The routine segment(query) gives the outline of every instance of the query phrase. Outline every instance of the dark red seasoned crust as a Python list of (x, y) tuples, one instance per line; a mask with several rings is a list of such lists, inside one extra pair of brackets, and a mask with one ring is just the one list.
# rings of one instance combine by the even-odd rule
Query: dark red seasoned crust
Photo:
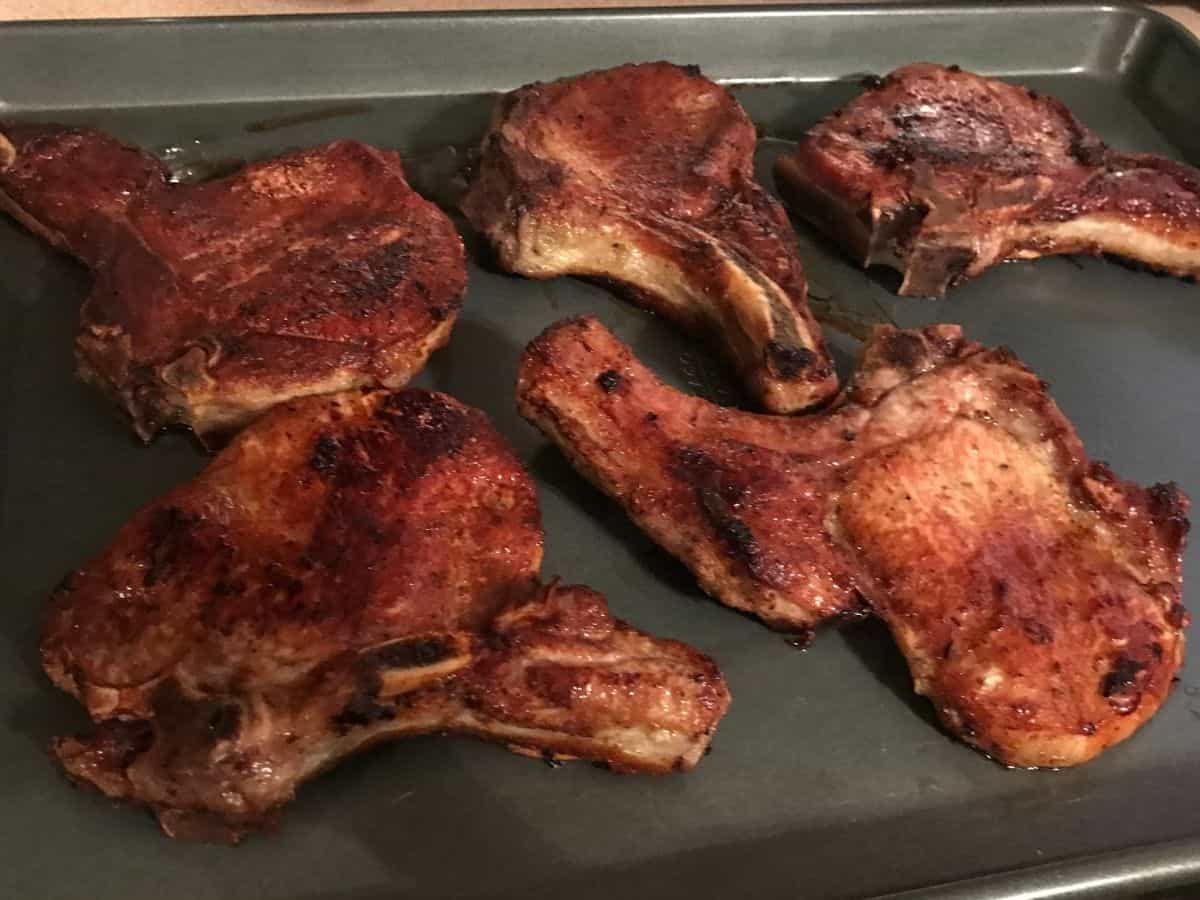
[(917, 691), (930, 697), (946, 727), (1005, 764), (1059, 767), (1081, 763), (1131, 734), (1160, 707), (1183, 660), (1186, 614), (1181, 603), (1181, 558), (1188, 525), (1188, 499), (1171, 483), (1146, 489), (1116, 478), (1106, 466), (1089, 461), (1074, 429), (1048, 395), (1044, 384), (1007, 349), (988, 349), (964, 338), (958, 326), (936, 325), (917, 330), (878, 329), (868, 342), (853, 382), (827, 412), (801, 417), (754, 415), (710, 404), (667, 388), (594, 318), (560, 321), (529, 345), (518, 372), (518, 409), (564, 451), (583, 475), (617, 500), (644, 531), (693, 570), (703, 588), (723, 602), (787, 631), (801, 633), (858, 612), (863, 598), (886, 621), (909, 662)]
[(56, 739), (51, 750), (72, 778), (153, 810), (172, 836), (231, 840), (270, 824), (301, 782), (367, 745), (412, 734), (449, 731), (502, 741), (521, 751), (589, 758), (623, 771), (670, 772), (697, 764), (730, 700), (716, 664), (685, 644), (650, 637), (612, 618), (602, 597), (584, 587), (538, 586), (542, 534), (533, 483), (483, 414), (439, 393), (377, 391), (301, 399), (282, 404), (248, 427), (197, 477), (135, 514), (107, 550), (65, 579), (52, 598), (42, 645), (43, 666), (54, 683), (78, 698), (98, 725), (92, 736)]
[(1200, 274), (1200, 172), (1183, 164), (1148, 154), (1126, 154), (1111, 150), (1057, 99), (950, 67), (919, 62), (865, 83), (866, 92), (813, 127), (793, 152), (777, 161), (776, 180), (793, 210), (833, 236), (861, 263), (892, 265), (904, 274), (901, 294), (940, 296), (948, 287), (1002, 260), (1060, 253), (1113, 253), (1183, 277)]
[(462, 206), (471, 223), (492, 241), (505, 268), (537, 279), (567, 274), (601, 278), (622, 288), (636, 302), (657, 311), (687, 329), (704, 334), (726, 353), (760, 405), (775, 412), (792, 412), (820, 403), (836, 392), (836, 377), (820, 332), (807, 304), (807, 285), (784, 209), (753, 180), (754, 126), (731, 94), (692, 68), (650, 63), (628, 65), (520, 88), (499, 100), (482, 152), (479, 171)]
[(0, 166), (0, 193), (19, 220), (90, 265), (96, 275), (93, 290), (82, 310), (77, 352), (81, 375), (104, 390), (129, 416), (143, 440), (167, 425), (183, 424), (212, 441), (290, 397), (364, 386), (400, 387), (421, 369), (430, 353), (448, 341), (467, 281), (462, 243), (448, 217), (408, 187), (398, 154), (351, 142), (340, 142), (249, 165), (230, 177), (200, 184), (168, 185), (160, 162), (99, 132), (53, 126), (0, 125), (14, 147), (10, 164)]

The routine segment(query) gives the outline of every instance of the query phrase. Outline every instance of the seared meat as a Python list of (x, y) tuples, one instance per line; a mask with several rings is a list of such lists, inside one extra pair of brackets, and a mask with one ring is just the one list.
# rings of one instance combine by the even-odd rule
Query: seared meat
[(983, 349), (950, 324), (909, 331), (881, 328), (870, 338), (856, 379), (828, 413), (797, 418), (762, 416), (719, 407), (669, 389), (636, 361), (625, 346), (593, 318), (555, 324), (527, 349), (519, 371), (518, 400), (521, 412), (561, 447), (583, 474), (620, 502), (646, 532), (693, 570), (704, 590), (781, 628), (804, 629), (856, 608), (860, 594), (887, 623), (909, 662), (916, 690), (930, 698), (947, 728), (1000, 761), (1017, 766), (1065, 766), (1081, 763), (1130, 734), (1159, 708), (1183, 659), (1185, 614), (1181, 601), (1181, 554), (1188, 526), (1186, 497), (1172, 484), (1144, 489), (1116, 478), (1105, 465), (1088, 461), (1076, 432), (1046, 393), (1044, 384), (1006, 349)]
[(795, 212), (832, 235), (864, 266), (878, 263), (894, 267), (903, 274), (902, 295), (941, 296), (948, 287), (1003, 260), (1066, 253), (1112, 253), (1179, 276), (1200, 276), (1200, 170), (1154, 155), (1113, 152), (1057, 99), (950, 67), (916, 63), (869, 82), (865, 93), (812, 128), (793, 152), (777, 161), (777, 183)]
[(50, 126), (0, 124), (0, 203), (34, 231), (74, 254), (94, 270), (95, 286), (82, 311), (76, 351), (81, 375), (104, 390), (131, 418), (136, 432), (147, 441), (163, 426), (184, 424), (209, 441), (241, 426), (275, 404), (299, 396), (366, 386), (401, 387), (421, 369), (430, 354), (448, 340), (466, 283), (462, 242), (447, 217), (409, 188), (397, 154), (345, 141), (251, 165), (229, 178), (196, 185), (169, 185), (159, 161), (98, 132)]
[(438, 393), (379, 391), (294, 400), (273, 410), (239, 435), (198, 477), (137, 512), (106, 551), (67, 578), (54, 595), (42, 647), (43, 664), (53, 682), (78, 698), (98, 725), (93, 736), (55, 740), (52, 751), (71, 775), (111, 795), (151, 807), (170, 835), (233, 838), (268, 821), (302, 781), (367, 744), (417, 733), (453, 731), (504, 741), (517, 750), (591, 758), (623, 771), (665, 772), (690, 768), (700, 759), (730, 698), (716, 664), (684, 644), (649, 637), (611, 618), (603, 598), (584, 587), (537, 587), (542, 535), (533, 484), (482, 414)]
[(836, 376), (807, 303), (807, 287), (786, 213), (753, 179), (754, 126), (729, 92), (690, 69), (658, 63), (626, 66), (518, 89), (500, 99), (484, 143), (479, 171), (462, 206), (467, 217), (492, 242), (505, 269), (537, 279), (572, 274), (618, 282), (637, 301), (690, 330), (705, 332), (724, 350), (757, 402), (772, 412), (794, 412), (825, 400), (836, 391)]

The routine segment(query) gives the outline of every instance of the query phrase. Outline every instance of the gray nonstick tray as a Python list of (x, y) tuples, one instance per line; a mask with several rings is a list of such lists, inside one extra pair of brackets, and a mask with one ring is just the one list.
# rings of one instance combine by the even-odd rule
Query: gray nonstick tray
[[(581, 763), (554, 768), (469, 739), (422, 738), (374, 749), (303, 788), (277, 833), (233, 849), (169, 842), (148, 817), (67, 786), (43, 752), (48, 737), (84, 727), (82, 712), (41, 675), (36, 649), (46, 594), (63, 573), (100, 549), (134, 509), (205, 465), (192, 442), (177, 434), (140, 448), (104, 400), (73, 377), (72, 335), (89, 279), (81, 269), (6, 221), (0, 221), (0, 375), (4, 455), (0, 524), (0, 896), (15, 898), (230, 898), (553, 897), (860, 897), (903, 891), (942, 897), (1090, 896), (1167, 887), (1200, 879), (1200, 692), (1195, 647), (1176, 693), (1144, 731), (1081, 769), (1059, 772), (1008, 771), (946, 737), (910, 688), (906, 669), (883, 629), (871, 622), (821, 634), (808, 651), (702, 596), (689, 576), (588, 485), (513, 410), (512, 384), (518, 352), (546, 324), (574, 313), (595, 312), (669, 381), (726, 403), (740, 402), (722, 367), (701, 347), (596, 286), (569, 279), (538, 283), (497, 274), (473, 237), (470, 291), (452, 341), (418, 380), (486, 409), (538, 479), (547, 536), (546, 573), (603, 590), (616, 613), (648, 631), (688, 641), (719, 659), (735, 697), (709, 757), (689, 776), (619, 777)], [(813, 121), (855, 93), (860, 76), (924, 58), (1009, 77), (1060, 97), (1113, 144), (1200, 163), (1200, 45), (1170, 21), (1133, 6), (975, 5), (262, 19), (0, 26), (0, 115), (96, 125), (166, 155), (184, 178), (217, 172), (239, 161), (346, 136), (403, 150), (417, 188), (452, 203), (457, 164), (485, 126), (496, 91), (601, 66), (657, 58), (695, 64), (732, 86), (763, 132), (759, 172)], [(1009, 345), (1045, 379), (1093, 454), (1141, 483), (1172, 479), (1200, 498), (1200, 288), (1098, 259), (1062, 258), (1001, 266), (938, 302), (895, 298), (888, 273), (862, 273), (801, 227), (801, 250), (814, 290), (841, 315), (902, 324), (959, 321), (975, 339)], [(844, 374), (857, 344), (830, 331)], [(1192, 605), (1200, 555), (1190, 552), (1185, 573)]]

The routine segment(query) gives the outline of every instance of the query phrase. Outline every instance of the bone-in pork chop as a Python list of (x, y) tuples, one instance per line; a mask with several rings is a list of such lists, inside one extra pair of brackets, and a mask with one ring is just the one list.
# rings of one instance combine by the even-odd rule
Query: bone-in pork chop
[(0, 124), (0, 205), (37, 233), (83, 260), (94, 272), (94, 287), (82, 310), (76, 349), (81, 376), (99, 386), (129, 415), (138, 434), (147, 441), (162, 427), (183, 424), (211, 443), (280, 402), (294, 397), (367, 386), (401, 387), (421, 369), (430, 354), (448, 340), (466, 283), (462, 243), (448, 217), (409, 188), (397, 153), (342, 141), (250, 165), (231, 177), (200, 184), (169, 184), (160, 161), (99, 132), (55, 126)]
[(691, 568), (705, 591), (780, 628), (803, 629), (856, 608), (861, 595), (886, 622), (908, 660), (917, 691), (931, 698), (945, 726), (998, 760), (1023, 767), (1080, 764), (1131, 733), (1158, 710), (1183, 659), (1185, 614), (1181, 601), (1181, 554), (1188, 526), (1186, 497), (1172, 484), (1145, 489), (1118, 479), (1104, 464), (1089, 462), (1075, 431), (1047, 394), (1043, 383), (1007, 350), (982, 348), (949, 324), (910, 331), (882, 328), (871, 337), (855, 380), (829, 412), (801, 417), (762, 416), (719, 407), (666, 387), (594, 318), (557, 323), (529, 346), (519, 369), (518, 402), (522, 413), (560, 446), (584, 475), (617, 500), (649, 535)]
[(533, 483), (484, 416), (439, 393), (378, 391), (290, 401), (247, 428), (197, 477), (139, 511), (104, 552), (68, 577), (54, 595), (41, 652), (50, 679), (80, 700), (98, 725), (91, 736), (55, 740), (53, 752), (70, 775), (113, 796), (149, 806), (171, 835), (233, 839), (266, 823), (302, 781), (368, 744), (420, 733), (450, 731), (504, 741), (516, 750), (590, 758), (622, 771), (666, 772), (693, 767), (702, 755), (730, 698), (715, 663), (684, 644), (645, 635), (612, 618), (602, 597), (587, 588), (537, 585), (543, 540)]
[(1112, 151), (1057, 99), (956, 68), (923, 63), (906, 66), (881, 79), (870, 79), (866, 92), (813, 127), (792, 154), (777, 160), (777, 184), (795, 213), (832, 235), (862, 265), (885, 264), (902, 272), (901, 295), (940, 296), (950, 286), (1004, 260), (1067, 253), (1111, 253), (1180, 276), (1200, 276), (1200, 170), (1155, 155)]
[(772, 412), (799, 411), (829, 398), (836, 391), (836, 377), (819, 330), (808, 307), (806, 282), (795, 247), (795, 236), (781, 206), (753, 180), (754, 126), (733, 96), (694, 70), (663, 63), (623, 66), (548, 83), (528, 85), (501, 98), (484, 142), (478, 173), (462, 206), (470, 221), (491, 240), (505, 269), (530, 277), (587, 276), (618, 283), (639, 302), (690, 330), (704, 333), (726, 353), (757, 403)]

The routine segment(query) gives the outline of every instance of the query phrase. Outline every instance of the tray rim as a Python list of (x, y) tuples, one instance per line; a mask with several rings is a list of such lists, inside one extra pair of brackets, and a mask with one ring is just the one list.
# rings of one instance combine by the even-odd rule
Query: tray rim
[[(161, 17), (0, 20), (0, 37), (16, 32), (105, 32), (190, 28), (217, 30), (279, 25), (333, 27), (340, 23), (407, 23), (440, 24), (466, 20), (477, 23), (558, 20), (718, 19), (723, 18), (829, 18), (874, 17), (900, 13), (907, 15), (993, 15), (1003, 10), (1027, 10), (1044, 16), (1082, 11), (1112, 17), (1129, 17), (1152, 25), (1178, 41), (1200, 69), (1200, 36), (1164, 11), (1130, 0), (1056, 0), (1047, 4), (1033, 0), (971, 0), (943, 3), (927, 2), (872, 2), (752, 5), (593, 7), (565, 9), (512, 9), (270, 14)], [(1007, 898), (1026, 900), (1042, 897), (1102, 897), (1191, 885), (1200, 887), (1200, 833), (1189, 837), (1127, 846), (1102, 853), (1071, 855), (1047, 862), (1006, 868), (971, 877), (867, 896), (880, 900), (1001, 900)]]

